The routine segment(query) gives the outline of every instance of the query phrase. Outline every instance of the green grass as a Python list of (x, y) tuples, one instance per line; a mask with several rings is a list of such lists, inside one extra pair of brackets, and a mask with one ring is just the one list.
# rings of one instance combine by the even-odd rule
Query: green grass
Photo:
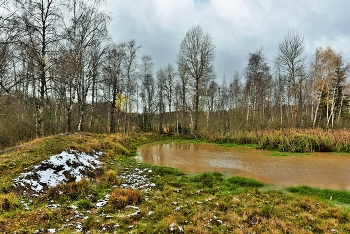
[(162, 167), (156, 166), (154, 167), (153, 167), (156, 174), (163, 176), (168, 175), (180, 176), (185, 175), (184, 173), (177, 169), (169, 167)]
[(255, 144), (246, 144), (230, 143), (216, 143), (220, 146), (230, 148), (242, 148), (253, 149), (257, 148), (257, 145)]
[(227, 179), (227, 181), (230, 185), (231, 184), (242, 187), (257, 188), (265, 186), (263, 185), (265, 184), (261, 182), (254, 179), (242, 177), (236, 176), (235, 177), (231, 177)]
[[(124, 136), (120, 134), (108, 135), (81, 134), (69, 136), (56, 136), (42, 139), (26, 144), (22, 148), (0, 156), (0, 165), (8, 165), (0, 178), (0, 187), (8, 189), (0, 190), (0, 204), (2, 208), (0, 215), (0, 233), (32, 233), (36, 230), (46, 233), (48, 228), (55, 228), (60, 233), (76, 233), (75, 226), (66, 225), (68, 219), (73, 224), (81, 221), (84, 232), (99, 233), (170, 233), (170, 226), (183, 228), (186, 233), (329, 233), (331, 229), (341, 233), (350, 233), (350, 212), (346, 207), (350, 202), (349, 192), (324, 189), (317, 189), (304, 186), (290, 188), (286, 190), (273, 188), (253, 179), (234, 176), (229, 178), (218, 172), (206, 172), (190, 176), (174, 168), (155, 166), (139, 163), (133, 156), (138, 145), (158, 141), (182, 141), (174, 137), (167, 139), (162, 136), (146, 134)], [(25, 197), (11, 193), (10, 181), (27, 166), (35, 165), (38, 161), (46, 159), (53, 154), (71, 147), (85, 151), (96, 149), (102, 150), (106, 153), (101, 159), (104, 163), (103, 173), (95, 178), (76, 183), (69, 183), (50, 190), (46, 195), (38, 198)], [(117, 188), (122, 182), (119, 173), (126, 170), (131, 171), (138, 169), (146, 169), (151, 181), (157, 185), (150, 191), (133, 191)], [(108, 194), (113, 194), (110, 198), (111, 203), (100, 209), (93, 207), (96, 202)], [(53, 202), (61, 205), (55, 209), (47, 208)], [(76, 211), (71, 209), (72, 204), (76, 206), (81, 218), (77, 217)], [(135, 210), (128, 205), (138, 206), (139, 211), (135, 214)], [(33, 163), (28, 159), (33, 156)], [(204, 142), (198, 139), (194, 142)]]
[(348, 191), (335, 190), (327, 189), (322, 189), (314, 188), (307, 186), (300, 186), (296, 187), (291, 187), (286, 190), (288, 191), (297, 194), (306, 196), (310, 196), (329, 201), (331, 201), (343, 204), (350, 205), (350, 192)]
[(271, 151), (267, 151), (269, 156), (280, 157), (297, 156), (310, 156), (313, 154), (311, 153), (301, 153), (291, 152), (287, 152)]

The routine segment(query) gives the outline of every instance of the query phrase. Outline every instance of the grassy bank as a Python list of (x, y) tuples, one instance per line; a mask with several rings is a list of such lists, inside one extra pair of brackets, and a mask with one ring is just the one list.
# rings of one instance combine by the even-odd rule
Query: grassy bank
[(285, 152), (350, 152), (350, 133), (348, 129), (336, 129), (338, 130), (331, 129), (327, 130), (319, 129), (283, 129), (281, 130), (267, 130), (245, 131), (238, 131), (223, 135), (204, 132), (201, 134), (202, 138), (216, 143), (253, 144), (261, 149), (274, 150)]
[[(54, 136), (27, 143), (0, 156), (0, 211), (0, 233), (46, 233), (54, 228), (57, 233), (72, 233), (80, 231), (95, 233), (182, 233), (250, 233), (350, 233), (350, 212), (346, 207), (350, 204), (349, 192), (344, 191), (322, 190), (305, 187), (290, 188), (286, 190), (275, 190), (255, 180), (238, 177), (225, 178), (221, 173), (204, 173), (197, 175), (187, 175), (173, 168), (157, 167), (136, 162), (133, 156), (137, 146), (144, 143), (165, 139), (155, 134), (127, 135), (118, 135), (75, 134), (66, 136)], [(29, 197), (14, 193), (11, 189), (12, 179), (50, 156), (67, 149), (74, 149), (86, 152), (101, 150), (106, 153), (100, 157), (104, 164), (101, 175), (75, 182), (66, 183), (50, 189), (44, 194), (38, 197)], [(145, 180), (153, 186), (143, 189), (130, 189), (123, 186), (131, 178), (139, 182)]]

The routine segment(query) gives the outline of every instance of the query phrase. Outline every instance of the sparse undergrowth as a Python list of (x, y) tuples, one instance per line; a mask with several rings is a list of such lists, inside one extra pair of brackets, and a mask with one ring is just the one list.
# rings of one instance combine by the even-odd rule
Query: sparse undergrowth
[[(138, 163), (131, 157), (139, 144), (161, 139), (160, 136), (148, 134), (132, 135), (118, 135), (75, 134), (67, 136), (55, 136), (37, 140), (0, 156), (0, 165), (5, 165), (0, 172), (0, 233), (46, 233), (54, 230), (59, 233), (87, 232), (94, 233), (182, 233), (342, 233), (350, 233), (350, 213), (348, 209), (350, 193), (346, 191), (323, 190), (306, 187), (289, 188), (288, 191), (280, 190), (270, 190), (261, 182), (251, 179), (239, 177), (225, 178), (222, 174), (208, 172), (197, 175), (187, 175), (178, 170), (167, 167), (159, 167)], [(83, 152), (98, 150), (105, 152), (101, 159), (104, 163), (102, 173), (96, 177), (83, 179), (78, 182), (69, 182), (50, 189), (43, 195), (36, 197), (20, 196), (11, 192), (11, 182), (19, 173), (66, 149), (73, 149)], [(134, 181), (134, 189), (130, 189), (130, 181)]]

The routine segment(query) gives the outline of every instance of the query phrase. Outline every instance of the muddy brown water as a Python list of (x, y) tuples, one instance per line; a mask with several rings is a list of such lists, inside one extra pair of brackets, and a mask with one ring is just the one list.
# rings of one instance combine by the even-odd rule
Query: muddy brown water
[(287, 186), (291, 186), (306, 185), (314, 187), (346, 190), (350, 190), (350, 154), (329, 153), (293, 154), (286, 156), (274, 156), (276, 152), (267, 151), (244, 148), (231, 148), (218, 146), (213, 144), (195, 143), (173, 143), (168, 144), (158, 143), (144, 145), (139, 147), (137, 159), (143, 162), (161, 166), (167, 166), (177, 168), (187, 173), (214, 172), (221, 172), (228, 175), (235, 175), (253, 178), (266, 183), (282, 187)]

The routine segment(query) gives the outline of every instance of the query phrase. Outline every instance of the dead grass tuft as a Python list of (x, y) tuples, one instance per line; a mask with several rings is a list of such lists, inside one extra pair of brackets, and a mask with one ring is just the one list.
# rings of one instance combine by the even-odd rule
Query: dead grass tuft
[(20, 203), (15, 194), (11, 193), (7, 194), (0, 194), (0, 211), (3, 212), (11, 211), (17, 209), (20, 205)]
[(87, 179), (84, 178), (78, 182), (72, 182), (64, 184), (61, 184), (56, 187), (50, 188), (47, 191), (46, 197), (48, 197), (48, 199), (59, 200), (64, 200), (66, 199), (75, 200), (79, 198), (83, 198), (93, 193), (95, 189), (92, 183)]
[(128, 188), (127, 189), (119, 188), (115, 188), (110, 195), (109, 200), (109, 205), (115, 210), (119, 210), (129, 205), (136, 205), (142, 202), (142, 196), (141, 191), (137, 190), (133, 190)]
[(101, 183), (105, 184), (107, 186), (111, 186), (111, 187), (115, 185), (118, 185), (119, 183), (118, 174), (115, 170), (111, 170), (111, 169), (107, 171), (106, 171), (101, 178)]

